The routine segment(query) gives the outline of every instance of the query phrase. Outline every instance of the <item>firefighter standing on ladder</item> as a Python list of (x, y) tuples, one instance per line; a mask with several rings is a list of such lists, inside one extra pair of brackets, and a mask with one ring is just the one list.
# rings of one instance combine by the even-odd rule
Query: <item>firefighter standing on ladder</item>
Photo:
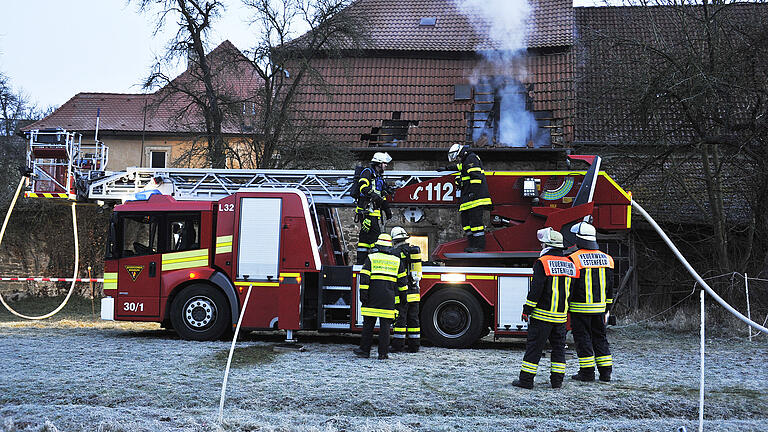
[(572, 331), (579, 361), (579, 371), (572, 379), (583, 381), (595, 381), (595, 366), (597, 366), (600, 381), (610, 381), (612, 370), (612, 358), (606, 336), (606, 324), (608, 317), (605, 307), (613, 301), (612, 287), (614, 262), (611, 256), (599, 250), (594, 226), (586, 222), (579, 222), (571, 228), (571, 232), (575, 233), (578, 250), (569, 256), (580, 275), (573, 285), (569, 301), (569, 306)]
[(540, 257), (534, 264), (530, 290), (523, 308), (522, 320), (529, 322), (528, 327), (526, 349), (518, 379), (513, 381), (513, 385), (521, 388), (532, 389), (543, 347), (549, 338), (551, 348), (550, 383), (552, 388), (561, 388), (565, 372), (565, 342), (569, 292), (572, 284), (578, 276), (578, 271), (570, 259), (564, 256), (563, 234), (548, 227), (537, 231), (537, 237), (543, 246)]
[(392, 342), (392, 352), (403, 351), (404, 339), (407, 352), (418, 352), (420, 347), (420, 332), (419, 313), (420, 291), (419, 283), (422, 276), (422, 264), (420, 247), (411, 245), (406, 240), (410, 237), (405, 229), (399, 226), (392, 229), (391, 234), (394, 245), (393, 253), (404, 262), (407, 273), (407, 289), (400, 292), (399, 301), (397, 305), (398, 314), (394, 326), (394, 336)]
[(367, 256), (359, 275), (361, 307), (360, 311), (363, 318), (363, 327), (360, 347), (353, 350), (358, 357), (369, 358), (374, 328), (377, 318), (379, 322), (378, 358), (382, 360), (388, 358), (390, 328), (395, 317), (395, 293), (405, 291), (407, 286), (407, 274), (404, 262), (394, 253), (390, 234), (381, 234), (375, 244), (377, 249)]
[(462, 227), (467, 239), (468, 245), (465, 249), (466, 252), (475, 252), (484, 250), (486, 245), (485, 232), (483, 221), (483, 213), (486, 208), (490, 208), (492, 204), (486, 179), (480, 158), (474, 153), (469, 150), (469, 146), (462, 144), (453, 144), (448, 153), (448, 158), (451, 163), (455, 163), (457, 188), (460, 192), (460, 205), (459, 210)]
[(387, 153), (378, 152), (373, 155), (369, 167), (363, 168), (356, 186), (357, 197), (355, 220), (360, 221), (361, 227), (358, 240), (356, 264), (362, 265), (381, 232), (380, 223), (382, 209), (386, 214), (387, 218), (391, 218), (391, 211), (386, 201), (386, 196), (388, 189), (383, 177), (383, 173), (386, 167), (393, 159)]

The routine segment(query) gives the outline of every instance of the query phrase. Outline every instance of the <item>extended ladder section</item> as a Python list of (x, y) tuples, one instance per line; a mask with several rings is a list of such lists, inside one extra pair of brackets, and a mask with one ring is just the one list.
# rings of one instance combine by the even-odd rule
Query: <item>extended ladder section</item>
[[(142, 199), (145, 195), (154, 191), (171, 196), (178, 200), (217, 200), (238, 192), (269, 188), (295, 188), (303, 191), (312, 204), (324, 204), (340, 207), (354, 206), (355, 202), (350, 194), (353, 187), (354, 171), (350, 170), (258, 170), (224, 169), (168, 168), (159, 169), (132, 167), (123, 172), (117, 173), (91, 183), (88, 195), (90, 199), (108, 201)], [(397, 188), (444, 176), (448, 172), (432, 171), (397, 171), (384, 173), (387, 182)]]
[(108, 161), (108, 149), (102, 142), (96, 141), (90, 144), (82, 144), (82, 134), (61, 129), (42, 129), (28, 132), (29, 142), (27, 153), (27, 167), (30, 173), (30, 190), (25, 193), (26, 197), (41, 198), (56, 198), (77, 199), (77, 182), (102, 175)]

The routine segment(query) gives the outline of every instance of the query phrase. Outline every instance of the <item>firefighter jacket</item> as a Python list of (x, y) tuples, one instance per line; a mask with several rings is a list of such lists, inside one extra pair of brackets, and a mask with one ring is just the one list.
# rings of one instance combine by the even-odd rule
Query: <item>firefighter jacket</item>
[(606, 304), (611, 304), (613, 300), (613, 273), (614, 263), (611, 256), (598, 250), (580, 249), (573, 253), (569, 257), (579, 272), (579, 278), (572, 287), (569, 302), (569, 308), (572, 313), (596, 314), (606, 312)]
[(539, 258), (534, 264), (530, 290), (523, 308), (523, 313), (539, 320), (555, 323), (565, 323), (567, 319), (568, 301), (572, 286), (579, 276), (579, 271), (570, 259), (564, 257), (562, 249), (552, 248)]
[(407, 291), (407, 273), (404, 264), (399, 257), (392, 254), (391, 248), (380, 248), (376, 252), (369, 254), (359, 274), (361, 309), (362, 316), (371, 316), (391, 319), (395, 319), (395, 293)]
[(408, 244), (407, 242), (403, 242), (393, 248), (394, 255), (399, 256), (404, 265), (407, 273), (407, 290), (405, 294), (401, 293), (400, 302), (416, 302), (420, 301), (420, 291), (419, 284), (422, 274), (422, 262), (420, 248), (417, 246)]
[(385, 198), (387, 186), (384, 180), (383, 176), (377, 174), (372, 163), (371, 166), (367, 167), (360, 172), (360, 177), (356, 186), (359, 192), (359, 198), (356, 204), (357, 205), (356, 212), (361, 213), (367, 212), (368, 215), (374, 217), (381, 217), (381, 209), (386, 206)]
[(482, 206), (491, 206), (492, 202), (490, 196), (486, 178), (480, 158), (474, 152), (469, 152), (456, 167), (458, 172), (456, 175), (456, 182), (458, 189), (461, 191), (459, 211), (463, 211)]

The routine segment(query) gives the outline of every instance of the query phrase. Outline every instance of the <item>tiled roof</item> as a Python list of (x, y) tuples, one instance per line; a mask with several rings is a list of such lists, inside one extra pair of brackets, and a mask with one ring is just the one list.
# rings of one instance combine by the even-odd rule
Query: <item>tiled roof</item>
[[(633, 122), (627, 109), (629, 105), (623, 90), (634, 83), (620, 81), (634, 76), (626, 69), (637, 67), (634, 63), (643, 63), (645, 53), (631, 51), (625, 42), (656, 44), (655, 39), (662, 37), (667, 46), (688, 43), (684, 38), (685, 32), (681, 31), (680, 9), (666, 6), (646, 7), (574, 7), (576, 39), (573, 48), (574, 57), (576, 106), (574, 118), (574, 140), (578, 143), (631, 143), (636, 140), (652, 137), (656, 140), (670, 142), (686, 140), (693, 133), (684, 127), (684, 122), (676, 112), (659, 113), (646, 125), (639, 125)], [(764, 3), (730, 3), (717, 13), (721, 17), (733, 14), (735, 23), (744, 23), (762, 17), (762, 22), (768, 22), (768, 5)], [(697, 25), (697, 17), (686, 21), (692, 25)]]
[[(99, 132), (113, 132), (128, 133), (145, 131), (152, 133), (182, 133), (189, 132), (189, 128), (178, 121), (177, 114), (182, 108), (189, 105), (188, 100), (184, 97), (163, 98), (164, 89), (160, 89), (154, 94), (79, 93), (46, 117), (23, 128), (22, 131), (50, 128), (61, 128), (82, 132), (95, 130), (97, 110), (100, 110)], [(219, 79), (217, 85), (227, 89), (227, 93), (244, 100), (254, 95), (259, 84), (259, 79), (252, 70), (246, 68), (247, 63), (239, 63), (236, 69), (221, 69), (217, 75)], [(206, 56), (216, 69), (219, 65), (231, 64), (230, 60), (243, 55), (229, 41), (225, 41)], [(174, 80), (174, 83), (190, 80), (191, 71), (187, 70)], [(224, 130), (228, 133), (240, 133), (239, 127), (231, 125)]]
[[(461, 51), (468, 52), (503, 48), (500, 42), (489, 37), (490, 23), (478, 12), (463, 12), (468, 8), (459, 8), (457, 4), (468, 0), (358, 0), (348, 9), (352, 13), (361, 14), (369, 25), (370, 39), (370, 48), (380, 50), (433, 51)], [(573, 38), (573, 9), (571, 0), (531, 0), (530, 5), (532, 10), (528, 20), (527, 39), (527, 47), (532, 48), (570, 46)], [(421, 18), (436, 18), (435, 26), (420, 25)], [(506, 0), (503, 4), (520, 4), (525, 0)]]
[[(297, 97), (297, 107), (300, 117), (319, 127), (320, 131), (334, 141), (346, 146), (357, 147), (368, 145), (360, 139), (362, 134), (371, 134), (372, 128), (382, 126), (382, 121), (392, 119), (393, 112), (399, 112), (401, 120), (418, 122), (417, 126), (410, 126), (406, 141), (399, 143), (397, 147), (442, 148), (465, 139), (467, 132), (467, 113), (473, 108), (470, 100), (454, 100), (454, 85), (467, 84), (480, 65), (480, 61), (475, 59), (445, 59), (369, 57), (366, 58), (330, 59), (316, 60), (315, 66), (327, 83), (327, 88), (304, 87)], [(528, 82), (533, 83), (533, 111), (550, 110), (562, 123), (564, 133), (570, 135), (572, 103), (572, 78), (569, 53), (527, 56)]]

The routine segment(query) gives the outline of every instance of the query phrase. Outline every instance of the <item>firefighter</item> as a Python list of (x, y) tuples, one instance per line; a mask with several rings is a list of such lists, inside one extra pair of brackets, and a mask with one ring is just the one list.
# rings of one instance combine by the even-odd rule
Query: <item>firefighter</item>
[(534, 263), (530, 289), (523, 309), (522, 320), (528, 322), (528, 328), (526, 349), (518, 379), (513, 381), (513, 385), (521, 388), (532, 389), (542, 351), (548, 339), (551, 346), (550, 383), (552, 388), (561, 388), (565, 372), (565, 342), (569, 292), (579, 273), (574, 264), (565, 256), (562, 233), (548, 227), (537, 231), (537, 237), (543, 247), (539, 259)]
[(399, 297), (396, 301), (398, 313), (394, 325), (394, 333), (391, 352), (403, 351), (404, 341), (408, 352), (417, 353), (420, 347), (420, 332), (419, 313), (420, 291), (419, 283), (422, 276), (422, 264), (420, 247), (411, 245), (406, 240), (410, 237), (405, 229), (398, 226), (390, 230), (394, 246), (394, 254), (399, 257), (404, 264), (407, 272), (407, 289), (399, 292)]
[(391, 218), (391, 211), (386, 201), (386, 196), (388, 189), (383, 177), (384, 170), (392, 160), (391, 156), (384, 152), (378, 152), (373, 155), (369, 166), (362, 170), (356, 186), (359, 198), (357, 199), (355, 220), (361, 222), (361, 227), (358, 242), (356, 264), (362, 265), (381, 232), (380, 223), (382, 209), (388, 218)]
[(465, 249), (466, 252), (475, 252), (484, 250), (486, 242), (485, 237), (485, 228), (483, 222), (483, 211), (492, 205), (487, 183), (480, 158), (475, 153), (471, 152), (468, 145), (460, 144), (453, 144), (448, 153), (448, 158), (458, 172), (455, 178), (457, 188), (460, 192), (460, 205), (459, 210), (462, 227), (467, 239), (468, 245)]
[(353, 351), (358, 357), (369, 358), (374, 328), (377, 318), (379, 321), (379, 333), (378, 356), (379, 360), (388, 358), (390, 328), (395, 317), (395, 293), (405, 291), (407, 286), (407, 275), (404, 262), (397, 256), (393, 254), (391, 236), (387, 234), (380, 234), (376, 243), (376, 250), (367, 256), (364, 264), (359, 274), (361, 309), (361, 314), (363, 318), (363, 327), (360, 347)]
[(580, 274), (579, 279), (573, 284), (569, 304), (572, 331), (579, 361), (579, 371), (571, 379), (582, 381), (595, 381), (595, 366), (597, 366), (600, 381), (610, 381), (612, 370), (612, 358), (606, 336), (606, 324), (608, 317), (607, 306), (613, 302), (612, 288), (614, 263), (611, 256), (600, 251), (596, 239), (596, 231), (594, 226), (586, 222), (579, 222), (571, 228), (571, 232), (575, 233), (577, 250), (569, 256)]

